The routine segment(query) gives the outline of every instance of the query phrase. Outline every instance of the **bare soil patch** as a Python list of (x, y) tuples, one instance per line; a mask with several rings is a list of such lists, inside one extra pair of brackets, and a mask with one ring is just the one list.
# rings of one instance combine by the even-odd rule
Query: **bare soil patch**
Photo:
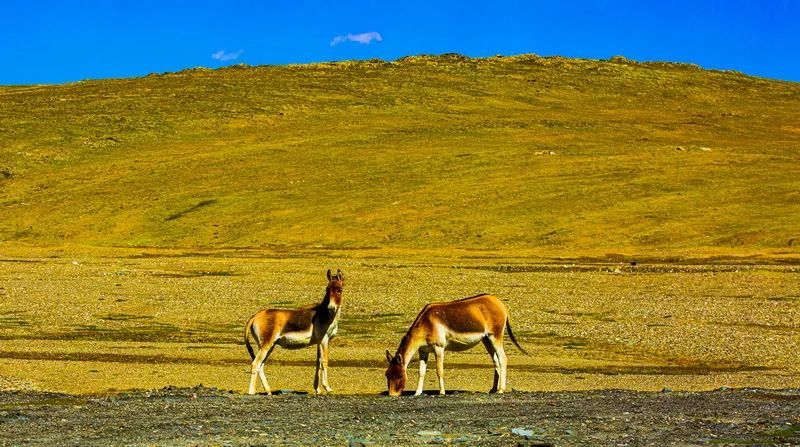
[(316, 396), (288, 391), (276, 396), (250, 396), (200, 386), (88, 396), (22, 391), (0, 393), (0, 445), (345, 445), (356, 446), (409, 445), (563, 446), (580, 445), (664, 445), (800, 445), (800, 390), (724, 389), (707, 392), (641, 392), (616, 390), (573, 392), (513, 392), (502, 396), (458, 391), (445, 396), (401, 397), (340, 395)]

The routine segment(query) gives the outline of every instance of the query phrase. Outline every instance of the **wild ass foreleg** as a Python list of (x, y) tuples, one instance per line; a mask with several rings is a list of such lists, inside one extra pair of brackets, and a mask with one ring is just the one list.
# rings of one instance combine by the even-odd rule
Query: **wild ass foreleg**
[(328, 338), (326, 337), (320, 345), (322, 352), (322, 364), (321, 362), (322, 370), (322, 385), (326, 392), (330, 392), (333, 391), (328, 382), (328, 365), (329, 355)]
[(445, 395), (444, 378), (444, 355), (445, 351), (444, 347), (436, 346), (434, 349), (434, 353), (436, 360), (437, 373), (439, 385), (439, 395)]
[(426, 373), (427, 368), (427, 364), (429, 353), (420, 351), (419, 354), (420, 361), (419, 368), (419, 379), (418, 386), (414, 395), (418, 396), (422, 394), (424, 386), (424, 381)]
[(322, 352), (321, 344), (317, 344), (317, 357), (315, 373), (314, 382), (314, 390), (316, 394), (321, 394), (322, 390), (320, 387), (321, 365), (321, 350)]
[(317, 358), (314, 385), (315, 394), (321, 394), (323, 390), (328, 391), (332, 390), (327, 381), (328, 351), (328, 339), (326, 336), (317, 346)]

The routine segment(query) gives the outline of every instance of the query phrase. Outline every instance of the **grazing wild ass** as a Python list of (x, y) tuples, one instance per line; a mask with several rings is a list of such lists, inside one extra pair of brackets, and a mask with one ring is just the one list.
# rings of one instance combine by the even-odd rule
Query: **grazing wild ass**
[[(334, 276), (329, 269), (327, 273), (328, 283), (324, 298), (320, 303), (297, 309), (263, 309), (249, 319), (244, 329), (244, 341), (252, 361), (251, 373), (248, 394), (256, 394), (256, 376), (260, 377), (261, 382), (267, 394), (272, 394), (263, 369), (264, 363), (276, 345), (288, 349), (299, 349), (313, 345), (317, 345), (317, 357), (314, 390), (319, 395), (323, 389), (328, 392), (333, 390), (328, 383), (328, 342), (337, 332), (342, 300), (343, 276), (340, 270)], [(251, 334), (259, 348), (255, 354), (250, 342)]]
[(503, 393), (506, 388), (507, 359), (503, 347), (503, 337), (505, 328), (515, 346), (527, 355), (529, 355), (519, 344), (513, 335), (506, 306), (495, 296), (483, 294), (450, 302), (426, 304), (420, 312), (403, 338), (394, 357), (387, 349), (386, 358), (389, 364), (386, 374), (389, 396), (399, 396), (405, 387), (407, 376), (407, 368), (414, 354), (418, 350), (420, 359), (419, 380), (415, 395), (420, 395), (423, 389), (428, 357), (431, 352), (435, 354), (439, 386), (439, 394), (445, 394), (443, 371), (445, 350), (463, 351), (483, 342), (495, 366), (494, 380), (491, 392)]

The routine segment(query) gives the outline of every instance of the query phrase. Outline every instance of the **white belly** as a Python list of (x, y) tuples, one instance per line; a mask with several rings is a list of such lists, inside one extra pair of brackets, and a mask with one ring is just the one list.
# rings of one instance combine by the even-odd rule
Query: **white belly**
[(479, 343), (486, 337), (486, 334), (482, 332), (478, 333), (459, 333), (450, 331), (447, 335), (446, 339), (447, 343), (445, 346), (445, 350), (456, 351), (461, 351), (469, 349), (475, 346)]
[(298, 349), (306, 347), (311, 344), (312, 336), (312, 330), (305, 332), (290, 332), (281, 334), (281, 337), (276, 340), (275, 344), (287, 349)]

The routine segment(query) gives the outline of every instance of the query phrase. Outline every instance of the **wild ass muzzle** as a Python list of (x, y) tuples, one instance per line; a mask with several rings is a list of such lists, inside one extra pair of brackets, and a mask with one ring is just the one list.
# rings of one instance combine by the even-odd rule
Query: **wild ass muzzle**
[[(334, 276), (329, 269), (327, 273), (328, 282), (324, 298), (320, 303), (297, 309), (265, 309), (258, 312), (249, 319), (244, 330), (244, 341), (252, 361), (248, 394), (255, 394), (257, 375), (267, 394), (272, 394), (263, 369), (264, 364), (276, 345), (288, 349), (297, 349), (317, 345), (317, 358), (314, 382), (314, 390), (318, 395), (324, 390), (328, 392), (333, 391), (328, 382), (328, 342), (337, 334), (344, 282), (342, 272), (337, 270)], [(250, 343), (250, 336), (252, 336), (258, 348), (256, 353)]]
[(386, 374), (389, 396), (399, 396), (405, 387), (407, 378), (407, 368), (415, 352), (419, 351), (419, 380), (415, 395), (422, 395), (428, 359), (430, 352), (435, 354), (439, 386), (439, 394), (445, 394), (444, 379), (444, 351), (461, 351), (469, 349), (482, 342), (489, 354), (495, 367), (493, 386), (490, 392), (504, 393), (506, 389), (507, 358), (503, 346), (504, 331), (508, 329), (508, 334), (515, 346), (525, 354), (530, 355), (519, 345), (512, 332), (507, 307), (495, 296), (484, 294), (449, 302), (427, 304), (420, 312), (403, 338), (394, 357), (387, 349), (386, 358), (389, 364)]

